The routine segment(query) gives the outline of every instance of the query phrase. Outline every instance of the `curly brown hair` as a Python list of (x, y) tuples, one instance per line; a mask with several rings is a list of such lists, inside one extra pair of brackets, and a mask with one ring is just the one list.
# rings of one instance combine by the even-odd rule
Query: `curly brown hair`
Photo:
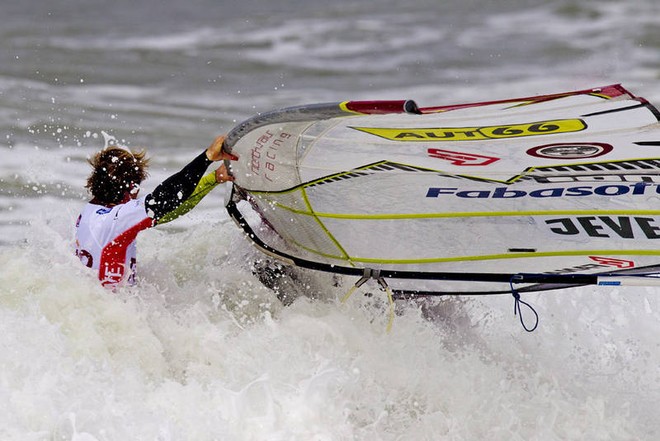
[(93, 169), (87, 180), (85, 188), (89, 190), (95, 200), (103, 204), (118, 204), (124, 199), (126, 192), (130, 192), (134, 185), (139, 184), (148, 176), (147, 170), (149, 162), (145, 151), (133, 152), (123, 148), (110, 146), (99, 152), (88, 160)]

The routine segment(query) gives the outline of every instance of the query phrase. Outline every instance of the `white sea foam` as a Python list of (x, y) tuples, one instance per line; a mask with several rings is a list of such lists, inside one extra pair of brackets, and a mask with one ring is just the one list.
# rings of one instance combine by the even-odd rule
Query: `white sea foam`
[(216, 43), (218, 34), (212, 28), (202, 28), (197, 30), (178, 32), (156, 35), (151, 35), (136, 37), (122, 37), (116, 34), (112, 38), (95, 36), (83, 39), (76, 37), (54, 37), (49, 40), (50, 45), (54, 47), (78, 50), (108, 49), (113, 50), (143, 50), (166, 51), (175, 51), (191, 49)]
[[(373, 439), (472, 439), (487, 436), (492, 439), (630, 439), (651, 428), (660, 380), (660, 355), (653, 350), (660, 303), (651, 291), (595, 293), (589, 288), (569, 294), (528, 296), (541, 315), (541, 327), (531, 335), (523, 332), (510, 312), (511, 301), (503, 297), (454, 304), (452, 318), (437, 316), (435, 321), (423, 321), (416, 308), (402, 308), (391, 333), (385, 333), (386, 305), (384, 298), (356, 295), (343, 305), (329, 299), (312, 301), (302, 298), (286, 309), (255, 279), (244, 262), (246, 256), (256, 257), (228, 223), (207, 225), (182, 233), (150, 231), (140, 244), (141, 287), (112, 293), (103, 289), (69, 251), (67, 217), (60, 214), (46, 222), (35, 222), (27, 246), (14, 248), (1, 256), (0, 297), (4, 349), (0, 358), (6, 397), (2, 414), (5, 439), (62, 437), (66, 439)], [(181, 252), (160, 252), (165, 247)], [(215, 269), (200, 273), (198, 267)]]
[[(439, 439), (612, 440), (653, 439), (660, 430), (654, 411), (660, 406), (660, 353), (657, 342), (660, 302), (657, 291), (650, 288), (587, 288), (523, 295), (540, 314), (539, 328), (531, 335), (522, 330), (509, 296), (398, 305), (392, 332), (387, 333), (388, 305), (383, 293), (369, 283), (344, 303), (339, 302), (354, 280), (307, 272), (307, 294), (286, 307), (254, 275), (250, 264), (261, 258), (222, 209), (225, 187), (214, 190), (194, 211), (170, 224), (141, 233), (138, 239), (140, 286), (112, 293), (104, 290), (73, 254), (74, 222), (87, 197), (83, 185), (90, 168), (85, 160), (103, 146), (103, 130), (131, 147), (146, 145), (152, 160), (151, 175), (142, 188), (147, 192), (205, 148), (214, 135), (259, 112), (305, 103), (366, 99), (414, 99), (422, 106), (499, 99), (572, 90), (621, 82), (634, 93), (660, 104), (656, 1), (616, 2), (426, 2), (304, 2), (278, 14), (244, 4), (219, 7), (217, 2), (200, 0), (187, 5), (185, 14), (160, 1), (145, 15), (125, 24), (118, 4), (99, 11), (81, 3), (65, 13), (54, 4), (45, 11), (28, 2), (17, 2), (7, 9), (24, 11), (2, 29), (3, 65), (0, 74), (0, 121), (4, 142), (0, 154), (0, 439), (15, 440), (311, 440), (398, 440)], [(35, 13), (44, 18), (35, 28)]]

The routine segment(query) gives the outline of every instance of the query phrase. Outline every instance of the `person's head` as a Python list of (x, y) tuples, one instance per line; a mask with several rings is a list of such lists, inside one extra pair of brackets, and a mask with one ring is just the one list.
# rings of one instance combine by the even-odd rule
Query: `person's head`
[(88, 161), (93, 168), (85, 186), (96, 200), (104, 204), (118, 204), (130, 197), (136, 197), (139, 190), (139, 184), (148, 176), (147, 169), (149, 161), (144, 151), (132, 152), (123, 148), (110, 146), (97, 153)]

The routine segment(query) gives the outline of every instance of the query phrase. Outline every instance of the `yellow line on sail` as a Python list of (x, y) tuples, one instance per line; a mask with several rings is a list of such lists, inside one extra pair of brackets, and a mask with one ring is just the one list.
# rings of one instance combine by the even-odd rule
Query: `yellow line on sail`
[[(660, 215), (660, 210), (538, 210), (516, 211), (493, 211), (471, 212), (452, 212), (430, 213), (396, 213), (374, 214), (342, 213), (332, 213), (313, 211), (307, 211), (293, 208), (276, 202), (271, 201), (275, 206), (296, 214), (321, 218), (360, 220), (383, 220), (406, 219), (445, 218), (493, 217), (551, 216), (562, 215), (621, 215), (625, 216), (644, 215)], [(309, 202), (306, 206), (310, 207)]]
[[(582, 256), (587, 255), (600, 255), (653, 256), (660, 255), (660, 250), (606, 250), (600, 249), (598, 250), (578, 250), (560, 251), (507, 253), (467, 256), (443, 257), (416, 259), (389, 259), (363, 258), (351, 256), (349, 261), (354, 262), (377, 264), (395, 264), (399, 265), (412, 264), (423, 264), (474, 261), (527, 258), (552, 257)], [(332, 256), (323, 255), (327, 258)], [(340, 261), (344, 259), (337, 257)], [(307, 249), (311, 252), (315, 251)]]
[(350, 257), (343, 247), (336, 239), (319, 218), (315, 216), (313, 210), (309, 201), (306, 193), (304, 189), (301, 189), (301, 193), (303, 197), (305, 203), (308, 208), (310, 214), (325, 233), (329, 239), (333, 242), (338, 249), (343, 255), (345, 260), (349, 262), (351, 261)]

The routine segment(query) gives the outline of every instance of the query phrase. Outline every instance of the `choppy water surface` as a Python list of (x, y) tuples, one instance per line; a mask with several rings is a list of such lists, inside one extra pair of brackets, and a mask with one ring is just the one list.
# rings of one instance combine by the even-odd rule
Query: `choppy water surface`
[(0, 35), (0, 248), (0, 439), (23, 440), (340, 440), (474, 440), (625, 440), (658, 438), (660, 426), (654, 413), (660, 404), (660, 292), (650, 288), (589, 288), (525, 296), (542, 316), (539, 330), (525, 334), (513, 314), (509, 297), (471, 298), (428, 305), (400, 304), (392, 332), (386, 334), (387, 302), (375, 287), (364, 288), (343, 304), (338, 301), (354, 280), (334, 280), (326, 274), (307, 274), (307, 293), (285, 308), (254, 276), (248, 263), (260, 258), (223, 211), (224, 188), (218, 188), (196, 210), (169, 226), (144, 232), (139, 239), (141, 286), (109, 295), (72, 255), (73, 221), (87, 197), (82, 186), (89, 170), (85, 160), (111, 136), (132, 147), (147, 146), (153, 163), (147, 191), (207, 146), (212, 138), (259, 111), (300, 104), (355, 99), (414, 99), (422, 106), (558, 92), (621, 82), (635, 93), (660, 105), (660, 6), (654, 1), (464, 1), (355, 2), (347, 1), (219, 2), (207, 0), (88, 3), (78, 0), (51, 2), (31, 0), (4, 4)]

